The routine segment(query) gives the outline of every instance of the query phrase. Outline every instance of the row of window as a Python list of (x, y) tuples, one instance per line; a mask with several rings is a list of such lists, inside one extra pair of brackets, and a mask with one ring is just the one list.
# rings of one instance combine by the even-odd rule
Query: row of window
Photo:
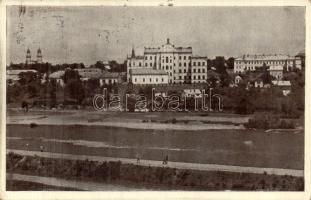
[[(158, 82), (160, 80), (157, 78), (156, 77), (155, 82)], [(162, 83), (164, 82), (164, 78), (162, 78), (160, 79)], [(144, 79), (143, 77), (143, 83), (147, 82), (146, 81), (145, 77)], [(152, 83), (152, 78), (150, 78), (149, 81), (149, 83)], [(134, 80), (135, 84), (137, 82), (137, 78), (135, 78)]]
[[(198, 80), (205, 80), (205, 75), (200, 76), (200, 75), (196, 76), (193, 76), (193, 80), (196, 80), (198, 77)], [(191, 80), (191, 76), (179, 76), (179, 80), (183, 80), (181, 79), (188, 80), (186, 79)], [(176, 80), (176, 77), (174, 77), (174, 80)]]
[[(262, 63), (271, 64), (282, 64), (286, 63), (286, 60), (281, 60), (283, 61), (277, 60), (279, 61), (237, 61), (237, 64), (264, 64)], [(288, 61), (288, 63), (291, 63), (291, 61)]]
[[(193, 66), (205, 66), (205, 62), (193, 62)], [(140, 66), (141, 68), (142, 64), (140, 61), (138, 64), (139, 68)], [(185, 61), (183, 64), (184, 68), (185, 66), (186, 68), (187, 64)], [(152, 67), (153, 65), (153, 63), (149, 63), (149, 66)], [(132, 65), (131, 61), (129, 64), (129, 67), (133, 66)], [(148, 63), (145, 63), (145, 67), (148, 67)], [(182, 67), (182, 63), (179, 63), (179, 67)], [(191, 63), (188, 63), (189, 68), (191, 65)], [(170, 63), (172, 63), (172, 60), (170, 60)], [(176, 66), (175, 64), (174, 62), (174, 66)], [(168, 63), (167, 61), (166, 63)]]
[[(179, 60), (183, 60), (181, 59), (185, 60), (189, 59), (190, 61), (191, 56), (179, 56)], [(172, 57), (171, 56), (169, 57), (167, 56), (166, 55), (165, 59), (167, 63), (169, 59), (170, 58)], [(149, 60), (153, 60), (153, 56), (149, 56)], [(148, 60), (148, 56), (145, 56), (145, 60)], [(175, 55), (174, 58), (175, 59), (176, 59)], [(163, 56), (162, 57), (163, 59)], [(164, 60), (163, 61), (164, 63)]]
[[(202, 75), (202, 79), (204, 80), (205, 80), (205, 75)], [(201, 78), (200, 74), (199, 76), (198, 74), (198, 80), (200, 80)], [(195, 81), (197, 77), (195, 76), (193, 76), (193, 78)]]

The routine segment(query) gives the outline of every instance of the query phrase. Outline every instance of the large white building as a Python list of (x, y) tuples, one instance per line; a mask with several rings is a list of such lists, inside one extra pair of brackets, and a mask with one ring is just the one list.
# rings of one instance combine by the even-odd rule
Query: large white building
[[(145, 47), (144, 50), (143, 56), (136, 56), (133, 48), (131, 56), (127, 58), (127, 81), (132, 83), (134, 79), (131, 76), (131, 70), (140, 69), (160, 70), (166, 73), (168, 77), (168, 83), (201, 83), (206, 82), (207, 62), (207, 57), (194, 57), (192, 53), (192, 47), (175, 47), (167, 38), (167, 43), (162, 45), (161, 47), (153, 48)], [(159, 75), (153, 71), (154, 77)], [(196, 75), (192, 75), (193, 72)], [(160, 75), (163, 76), (163, 74)]]
[(301, 68), (301, 58), (296, 56), (295, 57), (287, 55), (280, 55), (274, 54), (276, 55), (244, 55), (241, 57), (235, 59), (234, 64), (234, 73), (244, 73), (247, 71), (255, 71), (257, 67), (258, 68), (263, 67), (265, 64), (267, 67), (274, 66), (285, 66), (287, 70), (294, 68), (302, 69)]

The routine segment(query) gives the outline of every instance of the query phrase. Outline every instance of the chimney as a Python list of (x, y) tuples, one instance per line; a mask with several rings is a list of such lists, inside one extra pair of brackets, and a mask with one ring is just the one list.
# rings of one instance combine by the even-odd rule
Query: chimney
[(170, 44), (169, 38), (167, 38), (167, 44)]

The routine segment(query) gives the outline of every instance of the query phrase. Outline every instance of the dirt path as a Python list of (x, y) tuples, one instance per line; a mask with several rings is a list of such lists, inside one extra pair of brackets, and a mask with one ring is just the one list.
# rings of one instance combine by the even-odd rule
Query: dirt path
[[(166, 165), (162, 165), (162, 161), (146, 160), (140, 160), (139, 166), (140, 165), (144, 166), (167, 167), (179, 169), (186, 169), (206, 171), (224, 171), (246, 173), (250, 173), (263, 174), (265, 171), (267, 174), (284, 175), (290, 175), (298, 177), (304, 177), (304, 171), (302, 170), (287, 169), (275, 168), (268, 168), (250, 167), (236, 166), (228, 165), (206, 164), (192, 163), (174, 162), (170, 162)], [(14, 153), (26, 156), (32, 156), (36, 155), (41, 157), (52, 158), (57, 158), (73, 160), (86, 160), (86, 159), (90, 160), (103, 162), (104, 161), (121, 161), (122, 163), (137, 164), (136, 159), (122, 158), (117, 158), (96, 156), (82, 155), (65, 154), (46, 152), (33, 151), (17, 150), (7, 149), (7, 153), (11, 152)]]
[(49, 177), (36, 176), (11, 173), (7, 173), (6, 175), (8, 180), (14, 180), (31, 182), (38, 183), (51, 186), (63, 187), (68, 188), (72, 188), (80, 190), (89, 191), (122, 191), (135, 190), (139, 190), (123, 186), (104, 183), (88, 182), (89, 181), (68, 180), (59, 178)]

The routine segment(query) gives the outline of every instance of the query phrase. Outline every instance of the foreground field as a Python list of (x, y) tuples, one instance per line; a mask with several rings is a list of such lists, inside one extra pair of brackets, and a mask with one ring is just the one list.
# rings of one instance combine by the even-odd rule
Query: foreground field
[(85, 190), (128, 190), (129, 188), (139, 188), (151, 190), (200, 190), (204, 191), (211, 190), (244, 190), (251, 191), (255, 190), (296, 191), (303, 191), (304, 187), (303, 178), (285, 175), (280, 176), (263, 173), (261, 174), (214, 171), (205, 171), (197, 170), (179, 169), (163, 166), (144, 166), (124, 163), (120, 161), (106, 161), (80, 160), (61, 158), (49, 158), (37, 156), (22, 156), (17, 154), (9, 153), (7, 156), (7, 177), (12, 177), (13, 180), (19, 179), (37, 182), (47, 184), (53, 186), (70, 186)]

